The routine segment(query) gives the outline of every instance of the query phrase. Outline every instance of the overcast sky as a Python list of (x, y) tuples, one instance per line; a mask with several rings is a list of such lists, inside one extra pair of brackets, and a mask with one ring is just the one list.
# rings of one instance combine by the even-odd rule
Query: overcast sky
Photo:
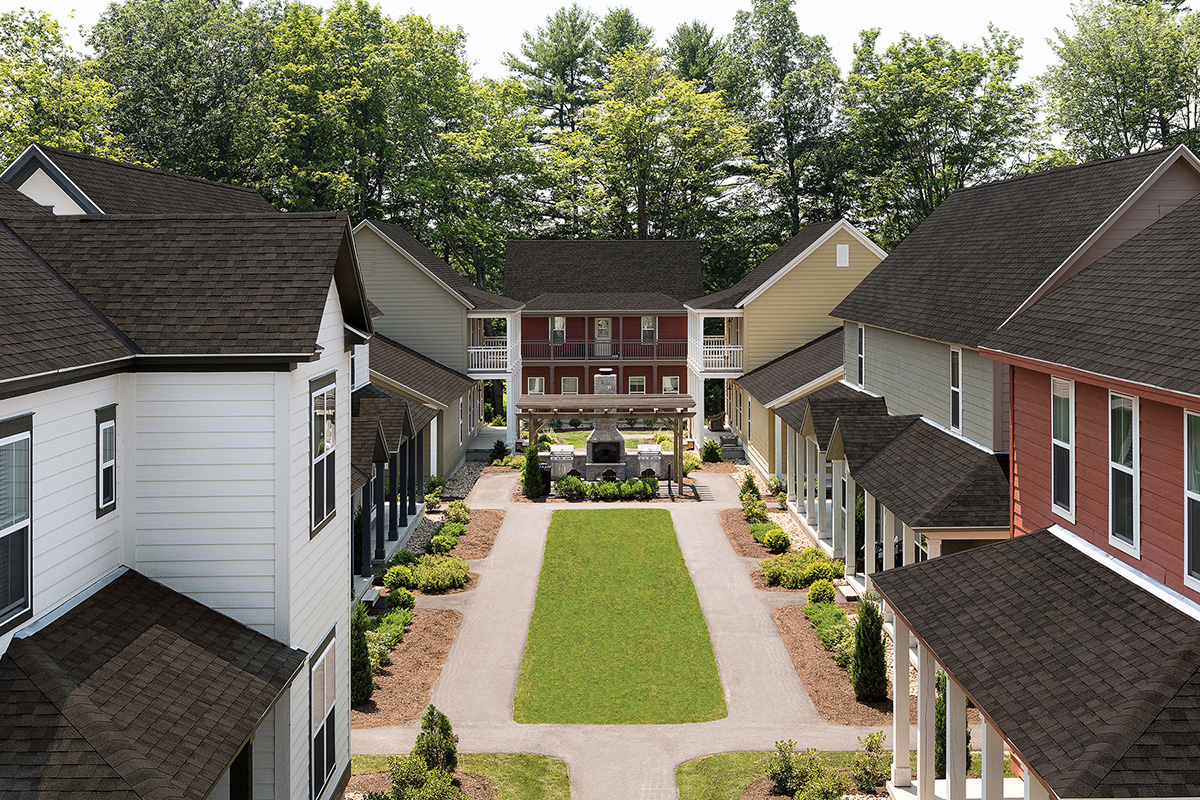
[[(1053, 55), (1045, 40), (1056, 27), (1069, 28), (1070, 0), (1009, 0), (996, 3), (953, 0), (902, 2), (895, 0), (856, 0), (852, 2), (800, 2), (795, 5), (802, 29), (809, 34), (822, 34), (829, 40), (843, 75), (851, 66), (852, 48), (862, 27), (881, 27), (881, 43), (892, 43), (903, 30), (916, 34), (941, 34), (957, 44), (979, 42), (990, 22), (1024, 39), (1022, 77), (1031, 78), (1041, 73)], [(564, 0), (381, 0), (384, 11), (393, 16), (412, 10), (429, 17), (436, 24), (461, 27), (468, 34), (467, 49), (474, 75), (504, 77), (503, 53), (518, 50), (523, 32), (538, 27)], [(718, 2), (711, 0), (660, 0), (639, 3), (626, 1), (644, 23), (653, 27), (661, 45), (679, 23), (699, 18), (723, 35), (729, 32), (737, 8), (750, 8), (749, 0)], [(90, 27), (107, 4), (107, 0), (0, 0), (0, 8), (21, 4), (46, 10), (64, 20), (74, 10), (74, 26)], [(601, 15), (610, 7), (625, 3), (582, 0), (580, 4)]]

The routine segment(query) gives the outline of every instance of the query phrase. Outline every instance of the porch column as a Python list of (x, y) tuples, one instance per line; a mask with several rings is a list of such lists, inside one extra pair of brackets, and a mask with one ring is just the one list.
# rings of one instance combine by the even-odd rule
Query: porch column
[(883, 539), (884, 543), (883, 552), (883, 569), (886, 571), (895, 568), (895, 548), (894, 541), (895, 519), (894, 514), (884, 506), (883, 509)]
[(915, 533), (912, 528), (907, 525), (902, 523), (903, 537), (903, 562), (905, 566), (916, 562)]
[(918, 782), (917, 800), (934, 800), (935, 771), (934, 766), (935, 668), (935, 663), (931, 652), (924, 644), (918, 643), (918, 719), (917, 764)]
[[(438, 437), (440, 413), (434, 417), (429, 426), (430, 434), (430, 475), (439, 475), (438, 466), (439, 441)], [(514, 422), (510, 418), (509, 423), (510, 429), (509, 438), (515, 437), (515, 432)], [(511, 453), (515, 439), (507, 442)]]
[(876, 561), (875, 556), (877, 536), (875, 499), (864, 489), (864, 575), (870, 577), (876, 570)]
[(1004, 763), (1003, 758), (1003, 740), (998, 731), (985, 719), (983, 723), (982, 740), (982, 800), (1003, 800)]
[(830, 523), (829, 516), (826, 512), (827, 479), (825, 454), (817, 445), (815, 449), (816, 487), (815, 506), (817, 518), (818, 534), (820, 538), (829, 538), (830, 532)]
[(374, 559), (380, 561), (386, 559), (385, 542), (385, 521), (386, 517), (385, 498), (385, 476), (386, 462), (377, 462), (375, 466), (374, 488), (376, 517), (375, 522), (375, 546)]
[(1024, 800), (1049, 800), (1049, 794), (1045, 788), (1033, 773), (1027, 764), (1023, 764), (1025, 769), (1024, 774)]
[(832, 505), (830, 510), (832, 538), (833, 560), (844, 560), (845, 547), (844, 514), (840, 513), (842, 509), (843, 497), (841, 462), (832, 462), (831, 476), (833, 484), (832, 489)]
[(416, 442), (415, 465), (416, 481), (419, 491), (423, 490), (424, 482), (426, 478), (424, 467), (424, 459), (425, 437), (429, 432), (428, 426), (426, 429), (418, 433)]
[(419, 440), (420, 432), (417, 432), (414, 438), (409, 441), (408, 453), (409, 457), (408, 480), (409, 484), (408, 499), (408, 514), (415, 515), (417, 511), (417, 498), (418, 492), (422, 490), (424, 486), (418, 486), (417, 481), (419, 467), (416, 458), (419, 446), (416, 440)]
[(843, 502), (846, 504), (844, 551), (845, 573), (848, 575), (857, 574), (857, 534), (856, 507), (857, 495), (855, 482), (850, 473), (848, 462), (843, 460), (842, 465), (845, 482)]
[(782, 472), (783, 444), (782, 420), (773, 414), (770, 409), (766, 409), (768, 418), (774, 416), (774, 473), (773, 477), (779, 478)]
[(816, 514), (817, 479), (816, 470), (816, 461), (815, 446), (805, 437), (805, 450), (806, 454), (805, 463), (806, 470), (805, 493), (805, 501), (806, 519), (812, 529), (816, 530), (819, 524)]
[(803, 440), (796, 431), (788, 426), (788, 432), (791, 437), (792, 447), (791, 454), (793, 459), (791, 467), (791, 473), (793, 481), (793, 488), (792, 501), (797, 507), (798, 513), (804, 513), (803, 505), (800, 501), (800, 493), (805, 466), (806, 454), (802, 448)]
[(897, 621), (894, 628), (893, 701), (893, 756), (892, 783), (898, 787), (906, 787), (911, 785), (911, 772), (909, 756), (911, 748), (909, 742), (910, 734), (909, 711), (910, 684), (909, 631), (904, 624)]
[(390, 460), (388, 472), (388, 482), (390, 494), (392, 500), (389, 509), (389, 520), (388, 541), (398, 541), (399, 522), (399, 511), (397, 498), (398, 488), (397, 474), (398, 464), (398, 454), (394, 451), (390, 456)]
[(946, 682), (946, 748), (947, 800), (966, 800), (966, 761), (963, 755), (966, 749), (966, 695), (951, 675), (947, 675)]
[(407, 439), (400, 446), (397, 459), (398, 469), (397, 491), (393, 498), (398, 510), (398, 526), (406, 529), (408, 525), (407, 497), (408, 487), (407, 469), (409, 461), (408, 450), (411, 445), (411, 440)]
[(371, 491), (373, 483), (369, 476), (361, 491), (361, 512), (359, 537), (361, 542), (360, 569), (359, 574), (364, 577), (369, 577), (372, 573), (371, 520), (372, 502)]
[[(506, 382), (506, 442), (510, 452), (514, 452), (519, 430), (519, 421), (517, 415), (517, 398), (520, 380), (517, 372), (512, 372)], [(438, 474), (433, 465), (434, 455), (437, 451), (437, 447), (431, 445), (431, 470), (433, 474)], [(436, 434), (436, 419), (434, 430)]]
[[(785, 460), (785, 473), (786, 493), (788, 502), (793, 502), (795, 497), (794, 465), (795, 461), (793, 450), (794, 441), (790, 427), (784, 431)], [(777, 417), (777, 422), (781, 422)]]

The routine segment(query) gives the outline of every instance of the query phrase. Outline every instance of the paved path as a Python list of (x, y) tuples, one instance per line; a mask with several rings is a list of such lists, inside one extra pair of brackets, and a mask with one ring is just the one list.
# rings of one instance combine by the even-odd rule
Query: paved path
[[(450, 717), (464, 752), (527, 752), (553, 756), (568, 762), (572, 800), (631, 800), (635, 798), (678, 798), (674, 770), (680, 762), (720, 752), (772, 749), (776, 740), (793, 738), (802, 749), (854, 750), (859, 736), (876, 729), (832, 725), (823, 721), (808, 699), (770, 613), (773, 608), (801, 602), (800, 594), (757, 591), (748, 579), (756, 561), (735, 556), (715, 511), (738, 506), (736, 485), (725, 474), (697, 474), (713, 494), (713, 502), (658, 505), (669, 508), (708, 625), (729, 713), (725, 719), (704, 723), (665, 725), (531, 725), (512, 722), (515, 688), (535, 598), (550, 514), (564, 505), (511, 503), (516, 475), (483, 475), (468, 499), (472, 508), (503, 508), (507, 514), (490, 556), (471, 565), (482, 576), (476, 590), (456, 595), (419, 598), (418, 608), (452, 608), (465, 615), (431, 700)], [(412, 747), (419, 726), (415, 723), (403, 727), (353, 730), (353, 753), (404, 753)], [(581, 503), (568, 508), (613, 508), (613, 504)]]

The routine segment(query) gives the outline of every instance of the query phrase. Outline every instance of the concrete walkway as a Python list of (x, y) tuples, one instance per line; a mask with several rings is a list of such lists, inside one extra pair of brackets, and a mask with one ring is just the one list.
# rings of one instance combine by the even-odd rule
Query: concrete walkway
[[(826, 724), (809, 701), (770, 613), (773, 608), (802, 602), (801, 594), (757, 591), (748, 579), (755, 562), (735, 555), (715, 511), (738, 506), (736, 486), (727, 475), (696, 473), (712, 492), (713, 502), (654, 505), (669, 509), (710, 633), (729, 714), (725, 719), (704, 723), (665, 725), (529, 725), (512, 721), (515, 688), (533, 608), (550, 514), (562, 508), (612, 508), (616, 504), (512, 504), (516, 475), (483, 475), (468, 499), (471, 508), (503, 508), (507, 515), (489, 558), (471, 563), (481, 577), (477, 590), (457, 595), (419, 598), (418, 607), (460, 610), (464, 617), (431, 700), (451, 718), (463, 752), (536, 753), (560, 758), (568, 763), (572, 800), (623, 800), (627, 798), (678, 798), (674, 770), (679, 763), (713, 753), (772, 749), (776, 740), (794, 738), (801, 749), (854, 750), (858, 737), (877, 729)], [(412, 748), (419, 725), (352, 731), (352, 753), (403, 754)]]

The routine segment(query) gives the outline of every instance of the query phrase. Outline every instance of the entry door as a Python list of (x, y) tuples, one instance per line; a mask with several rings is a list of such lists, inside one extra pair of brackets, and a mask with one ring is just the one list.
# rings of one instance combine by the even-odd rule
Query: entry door
[(595, 318), (595, 343), (596, 357), (611, 357), (612, 353), (612, 318)]

